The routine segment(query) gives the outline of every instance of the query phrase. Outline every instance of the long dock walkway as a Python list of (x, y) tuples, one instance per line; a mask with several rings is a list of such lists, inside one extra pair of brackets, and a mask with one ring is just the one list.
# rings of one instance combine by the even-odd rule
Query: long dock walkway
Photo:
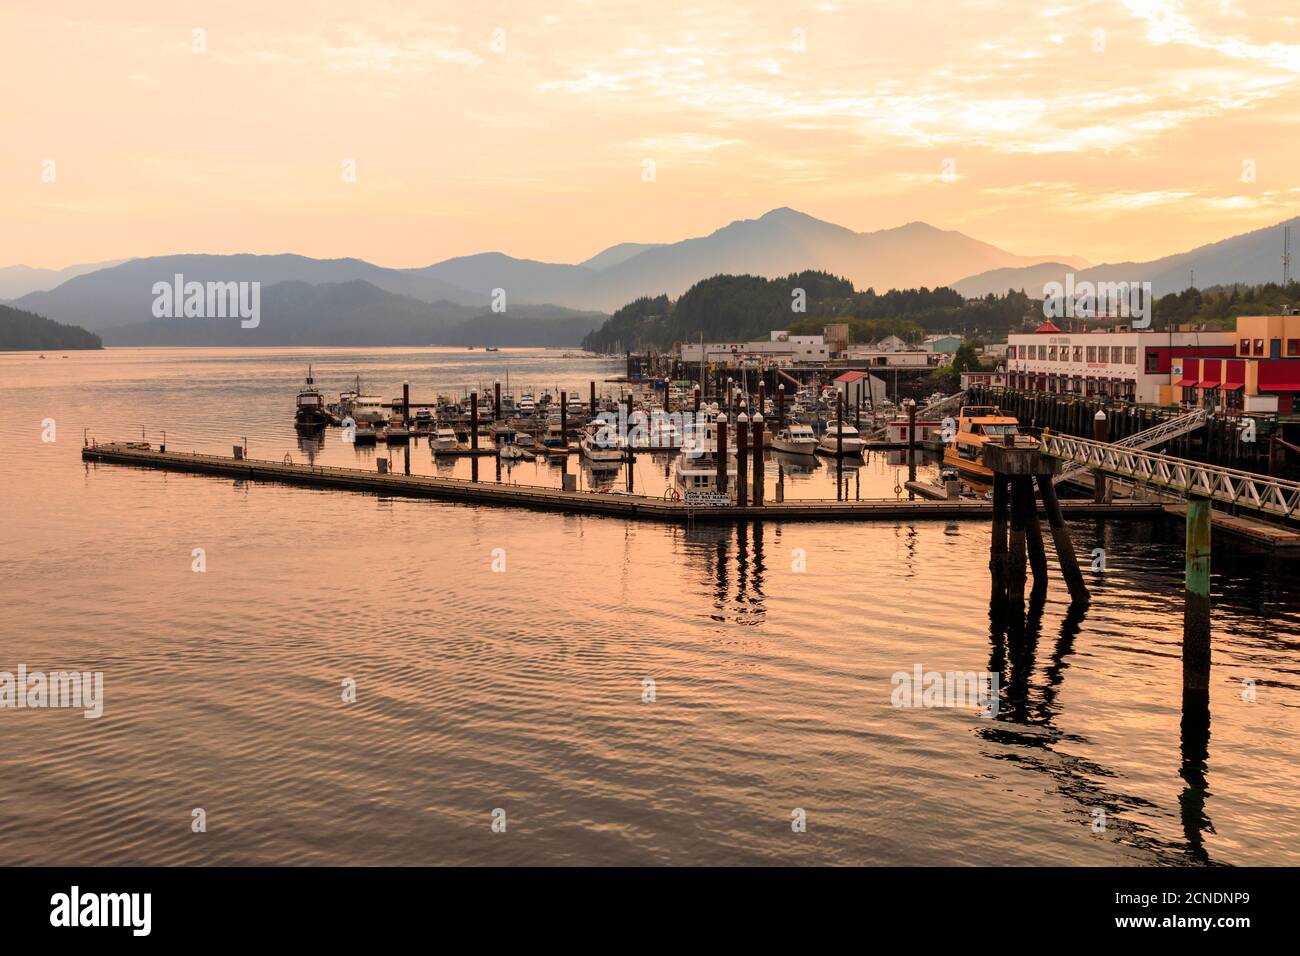
[[(893, 499), (843, 501), (805, 500), (766, 503), (759, 507), (695, 506), (676, 501), (634, 495), (562, 490), (540, 486), (522, 486), (420, 475), (384, 474), (361, 469), (245, 459), (188, 452), (162, 451), (139, 442), (86, 445), (82, 453), (83, 461), (205, 474), (244, 480), (272, 481), (298, 485), (581, 514), (599, 514), (672, 523), (721, 522), (762, 519), (777, 521), (835, 520), (964, 519), (990, 520), (993, 503), (982, 500), (941, 501)], [(1151, 519), (1165, 514), (1159, 502), (1119, 502), (1099, 504), (1067, 501), (1061, 503), (1066, 515), (1077, 517), (1121, 517)]]

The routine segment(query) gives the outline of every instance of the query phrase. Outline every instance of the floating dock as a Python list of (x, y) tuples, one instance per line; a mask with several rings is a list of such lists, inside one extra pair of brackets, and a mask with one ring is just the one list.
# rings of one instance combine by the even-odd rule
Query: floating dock
[[(81, 454), (85, 462), (122, 465), (211, 475), (241, 480), (271, 481), (296, 485), (580, 514), (598, 514), (682, 524), (693, 522), (731, 522), (742, 520), (804, 521), (809, 520), (990, 519), (993, 503), (981, 500), (931, 501), (899, 499), (837, 501), (817, 500), (770, 502), (757, 507), (695, 506), (678, 501), (634, 495), (562, 490), (539, 486), (524, 486), (420, 475), (384, 474), (363, 469), (258, 460), (163, 450), (138, 442), (87, 445)], [(1062, 501), (1063, 512), (1074, 517), (1122, 517), (1152, 519), (1165, 515), (1163, 504), (1152, 502), (1118, 502), (1101, 504)]]

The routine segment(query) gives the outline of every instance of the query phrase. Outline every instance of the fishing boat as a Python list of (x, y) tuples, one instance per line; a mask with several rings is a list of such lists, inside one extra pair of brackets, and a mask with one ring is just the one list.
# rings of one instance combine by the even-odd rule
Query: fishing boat
[(331, 418), (325, 407), (324, 398), (320, 392), (315, 386), (311, 366), (309, 365), (305, 386), (297, 394), (295, 414), (295, 421), (297, 425), (308, 427), (319, 427), (330, 423)]
[(864, 448), (864, 443), (855, 427), (847, 423), (832, 420), (827, 423), (816, 449), (818, 453), (834, 456), (841, 453), (844, 458), (861, 456)]
[(618, 463), (626, 457), (615, 430), (605, 423), (592, 423), (581, 430), (578, 445), (583, 458), (594, 463)]
[(390, 444), (400, 444), (408, 442), (410, 437), (410, 431), (408, 426), (400, 416), (393, 416), (388, 422), (384, 432), (386, 441)]
[(984, 446), (990, 442), (1006, 442), (1008, 438), (1022, 447), (1027, 444), (1037, 446), (1037, 439), (1019, 434), (1019, 420), (1013, 416), (1004, 415), (998, 406), (962, 406), (957, 417), (957, 430), (952, 440), (944, 450), (944, 464), (955, 468), (963, 475), (991, 481), (994, 472), (983, 463)]
[(774, 450), (791, 454), (806, 455), (814, 455), (818, 446), (818, 441), (811, 426), (797, 423), (792, 423), (786, 427), (779, 430), (772, 440), (771, 446)]
[(375, 444), (377, 440), (377, 431), (373, 423), (369, 422), (355, 422), (353, 432), (353, 440), (355, 444)]

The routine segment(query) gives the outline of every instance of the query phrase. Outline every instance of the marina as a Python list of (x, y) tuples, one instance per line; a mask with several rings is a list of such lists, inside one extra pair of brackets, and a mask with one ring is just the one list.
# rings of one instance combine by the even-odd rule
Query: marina
[[(1004, 861), (1053, 851), (1108, 862), (1277, 859), (1276, 841), (1251, 841), (1260, 788), (1290, 761), (1291, 739), (1273, 740), (1233, 706), (1236, 672), (1284, 682), (1292, 653), (1277, 641), (1300, 625), (1282, 548), (1214, 530), (1213, 826), (1180, 813), (1178, 772), (1185, 520), (1168, 499), (1092, 501), (1090, 475), (1059, 500), (1091, 599), (1079, 612), (1058, 575), (1026, 591), (1027, 633), (1013, 630), (1016, 614), (990, 602), (990, 532), (997, 504), (981, 492), (933, 502), (913, 488), (947, 491), (940, 457), (920, 447), (910, 465), (907, 449), (868, 450), (856, 461), (764, 450), (762, 505), (753, 503), (753, 446), (747, 446), (746, 505), (738, 506), (738, 422), (729, 419), (727, 503), (692, 505), (666, 497), (678, 451), (643, 449), (620, 461), (593, 468), (580, 452), (503, 461), (496, 444), (528, 443), (530, 431), (484, 426), (477, 456), (434, 454), (438, 428), (394, 446), (345, 442), (342, 428), (296, 429), (290, 410), (309, 358), (322, 393), (372, 381), (388, 396), (402, 380), (464, 390), (497, 376), (468, 364), (492, 358), (481, 349), (458, 356), (407, 350), (305, 356), (301, 351), (206, 352), (120, 350), (60, 363), (61, 395), (84, 395), (93, 415), (44, 399), (35, 372), (19, 368), (29, 418), (46, 414), (86, 426), (48, 449), (47, 480), (18, 519), (19, 538), (60, 514), (80, 553), (112, 539), (114, 564), (132, 577), (129, 596), (88, 581), (80, 559), (63, 559), (61, 618), (140, 610), (190, 652), (155, 677), (153, 639), (109, 631), (84, 643), (86, 660), (140, 659), (108, 670), (106, 720), (130, 693), (163, 701), (139, 719), (158, 729), (182, 721), (206, 742), (197, 752), (160, 742), (157, 770), (217, 786), (209, 765), (241, 752), (216, 711), (197, 717), (167, 699), (209, 700), (207, 659), (289, 683), (292, 696), (241, 711), (274, 746), (278, 771), (241, 775), (224, 804), (255, 807), (267, 786), (318, 787), (326, 759), (316, 691), (356, 658), (385, 662), (362, 683), (375, 716), (359, 734), (332, 723), (328, 746), (391, 780), (395, 828), (428, 799), (428, 781), (404, 776), (410, 734), (392, 729), (393, 717), (421, 720), (434, 687), (455, 721), (448, 733), (419, 738), (423, 759), (453, 766), (469, 742), (520, 719), (509, 677), (470, 681), (488, 659), (523, 680), (531, 662), (545, 661), (539, 735), (575, 735), (583, 748), (606, 746), (631, 655), (674, 698), (690, 678), (710, 702), (704, 736), (630, 724), (638, 757), (673, 739), (671, 766), (691, 794), (716, 787), (725, 805), (747, 808), (734, 826), (720, 808), (698, 818), (726, 835), (719, 841), (678, 840), (653, 823), (654, 836), (619, 851), (584, 842), (585, 825), (534, 835), (556, 859), (790, 860), (789, 850), (741, 849), (765, 812), (741, 783), (763, 767), (819, 774), (852, 812), (840, 822), (852, 839), (803, 844), (795, 859), (922, 861), (938, 857), (879, 842), (883, 831), (864, 823), (882, 811), (929, 847), (937, 802), (976, 801), (983, 816), (1005, 814), (1014, 840), (990, 839), (985, 828), (946, 827), (944, 860)], [(896, 660), (1000, 669), (1005, 706), (986, 736), (942, 722), (903, 725), (878, 747), (866, 726), (889, 717), (887, 677)], [(866, 764), (899, 755), (939, 774), (934, 800), (841, 775), (820, 757), (791, 757), (815, 742), (777, 717), (795, 699), (836, 730), (836, 749)], [(436, 828), (389, 843), (326, 814), (340, 841), (319, 860), (403, 861), (412, 848), (450, 860), (485, 859)], [(221, 834), (201, 856), (186, 850), (180, 859), (272, 860), (310, 845), (284, 831), (269, 835)], [(1133, 828), (1100, 842), (1072, 820), (1098, 800), (1119, 808)], [(567, 771), (532, 798), (541, 806), (582, 806), (590, 819), (609, 812), (578, 796), (585, 784)], [(557, 357), (502, 351), (522, 382), (566, 381)], [(51, 604), (51, 584), (21, 570), (14, 582), (22, 617)], [(493, 756), (475, 787), (529, 765), (531, 741)], [(74, 859), (162, 859), (128, 836)], [(108, 739), (93, 749), (104, 787), (130, 786), (110, 769), (123, 753)], [(609, 372), (587, 359), (572, 370), (613, 399), (635, 383), (603, 383)], [(1115, 735), (1115, 720), (1156, 707), (1151, 731)], [(146, 803), (139, 826), (151, 835), (166, 828), (167, 808)], [(124, 427), (141, 405), (140, 380), (163, 417)], [(611, 637), (641, 618), (666, 622), (632, 642)], [(360, 807), (372, 785), (348, 774), (342, 801)], [(754, 667), (776, 707), (770, 716), (751, 700)], [(718, 734), (736, 735), (759, 762), (710, 744)], [(42, 659), (40, 635), (20, 629), (21, 654)], [(1018, 822), (1026, 805), (1043, 808), (1044, 820), (1027, 835)], [(521, 630), (508, 624), (523, 601), (540, 624)], [(193, 548), (206, 552), (207, 574), (191, 573)], [(509, 557), (505, 574), (491, 573), (494, 549)], [(269, 628), (284, 628), (285, 639), (251, 641)], [(743, 720), (721, 719), (714, 707), (747, 711)], [(1105, 549), (1106, 572), (1090, 568), (1095, 549)], [(571, 688), (594, 682), (594, 693), (574, 701)], [(634, 806), (621, 800), (615, 818), (636, 818)], [(460, 803), (464, 795), (437, 791), (437, 803)], [(1042, 529), (1048, 562), (1056, 551), (1048, 526)], [(1078, 798), (1060, 793), (1062, 773)]]

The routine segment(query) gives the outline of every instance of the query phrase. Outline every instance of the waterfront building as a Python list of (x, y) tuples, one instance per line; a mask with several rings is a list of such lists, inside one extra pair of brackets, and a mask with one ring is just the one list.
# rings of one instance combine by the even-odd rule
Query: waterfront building
[(1211, 406), (1233, 411), (1291, 416), (1298, 412), (1295, 396), (1300, 390), (1300, 313), (1274, 316), (1240, 316), (1236, 322), (1231, 357), (1207, 357), (1180, 350), (1173, 361), (1180, 401), (1191, 406)]
[(683, 362), (692, 363), (702, 362), (721, 366), (758, 365), (763, 366), (821, 362), (827, 361), (831, 355), (823, 335), (793, 335), (785, 331), (771, 331), (769, 339), (749, 342), (681, 343), (679, 356)]
[(1066, 332), (1046, 321), (1033, 332), (1009, 334), (1006, 364), (1006, 386), (1016, 389), (1125, 400), (1141, 404), (1172, 405), (1183, 400), (1174, 372), (1174, 356), (1189, 358), (1223, 358), (1235, 355), (1235, 331), (1136, 330), (1124, 325), (1105, 330)]

